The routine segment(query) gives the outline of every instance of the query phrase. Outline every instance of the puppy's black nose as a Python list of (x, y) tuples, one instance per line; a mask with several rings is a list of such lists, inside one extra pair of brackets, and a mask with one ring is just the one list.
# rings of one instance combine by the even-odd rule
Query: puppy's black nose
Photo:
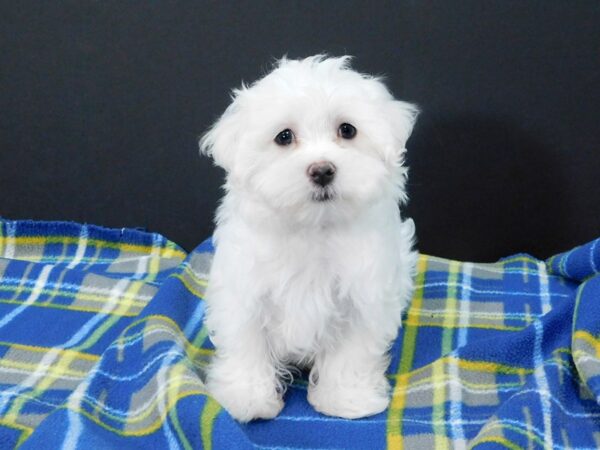
[(336, 168), (333, 164), (327, 161), (321, 161), (312, 164), (308, 167), (307, 172), (308, 176), (314, 183), (324, 187), (332, 182), (335, 176)]

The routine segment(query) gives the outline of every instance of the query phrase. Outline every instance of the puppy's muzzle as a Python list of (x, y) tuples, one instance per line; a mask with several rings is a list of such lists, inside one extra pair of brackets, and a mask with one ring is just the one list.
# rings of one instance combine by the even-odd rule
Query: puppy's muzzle
[(310, 165), (307, 170), (307, 174), (313, 183), (322, 187), (329, 185), (333, 180), (335, 176), (336, 171), (336, 167), (330, 162), (326, 161), (320, 161)]

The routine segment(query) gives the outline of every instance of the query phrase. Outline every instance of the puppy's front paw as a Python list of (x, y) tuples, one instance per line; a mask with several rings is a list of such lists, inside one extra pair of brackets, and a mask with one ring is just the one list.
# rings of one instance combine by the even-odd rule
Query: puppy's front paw
[(389, 386), (385, 378), (372, 383), (366, 382), (363, 379), (358, 382), (336, 383), (328, 383), (325, 381), (310, 385), (308, 391), (308, 402), (318, 411), (327, 415), (351, 419), (365, 417), (377, 414), (385, 410), (389, 403)]
[(241, 422), (247, 422), (256, 419), (270, 419), (276, 417), (284, 406), (283, 400), (276, 390), (275, 386), (262, 380), (258, 380), (254, 383), (248, 380), (243, 380), (231, 382), (222, 382), (213, 380), (208, 383), (207, 387), (209, 392), (227, 411), (232, 417)]

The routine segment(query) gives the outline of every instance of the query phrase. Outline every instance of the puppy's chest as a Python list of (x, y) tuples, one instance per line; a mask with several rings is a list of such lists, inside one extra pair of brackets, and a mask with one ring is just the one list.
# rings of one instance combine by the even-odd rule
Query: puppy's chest
[(272, 348), (282, 357), (289, 357), (293, 359), (300, 359), (308, 357), (330, 341), (351, 309), (351, 300), (340, 295), (340, 280), (339, 267), (332, 261), (317, 254), (308, 259), (292, 257), (284, 261), (277, 257), (268, 279), (268, 285), (263, 298), (266, 315), (265, 325)]

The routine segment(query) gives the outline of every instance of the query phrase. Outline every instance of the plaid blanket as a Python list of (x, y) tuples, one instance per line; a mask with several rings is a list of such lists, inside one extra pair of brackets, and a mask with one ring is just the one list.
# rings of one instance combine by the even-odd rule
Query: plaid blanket
[(600, 239), (543, 262), (523, 253), (492, 264), (464, 263), (424, 255), (420, 256), (415, 296), (393, 349), (389, 377), (393, 387), (393, 399), (387, 412), (360, 420), (345, 420), (319, 415), (306, 403), (306, 379), (297, 379), (286, 394), (286, 407), (276, 419), (239, 425), (206, 392), (201, 379), (213, 350), (202, 323), (204, 308), (202, 299), (213, 249), (209, 239), (189, 254), (159, 235), (135, 230), (111, 230), (91, 225), (0, 220), (0, 448), (29, 448), (98, 449), (103, 448), (314, 449), (575, 448), (600, 448)]

